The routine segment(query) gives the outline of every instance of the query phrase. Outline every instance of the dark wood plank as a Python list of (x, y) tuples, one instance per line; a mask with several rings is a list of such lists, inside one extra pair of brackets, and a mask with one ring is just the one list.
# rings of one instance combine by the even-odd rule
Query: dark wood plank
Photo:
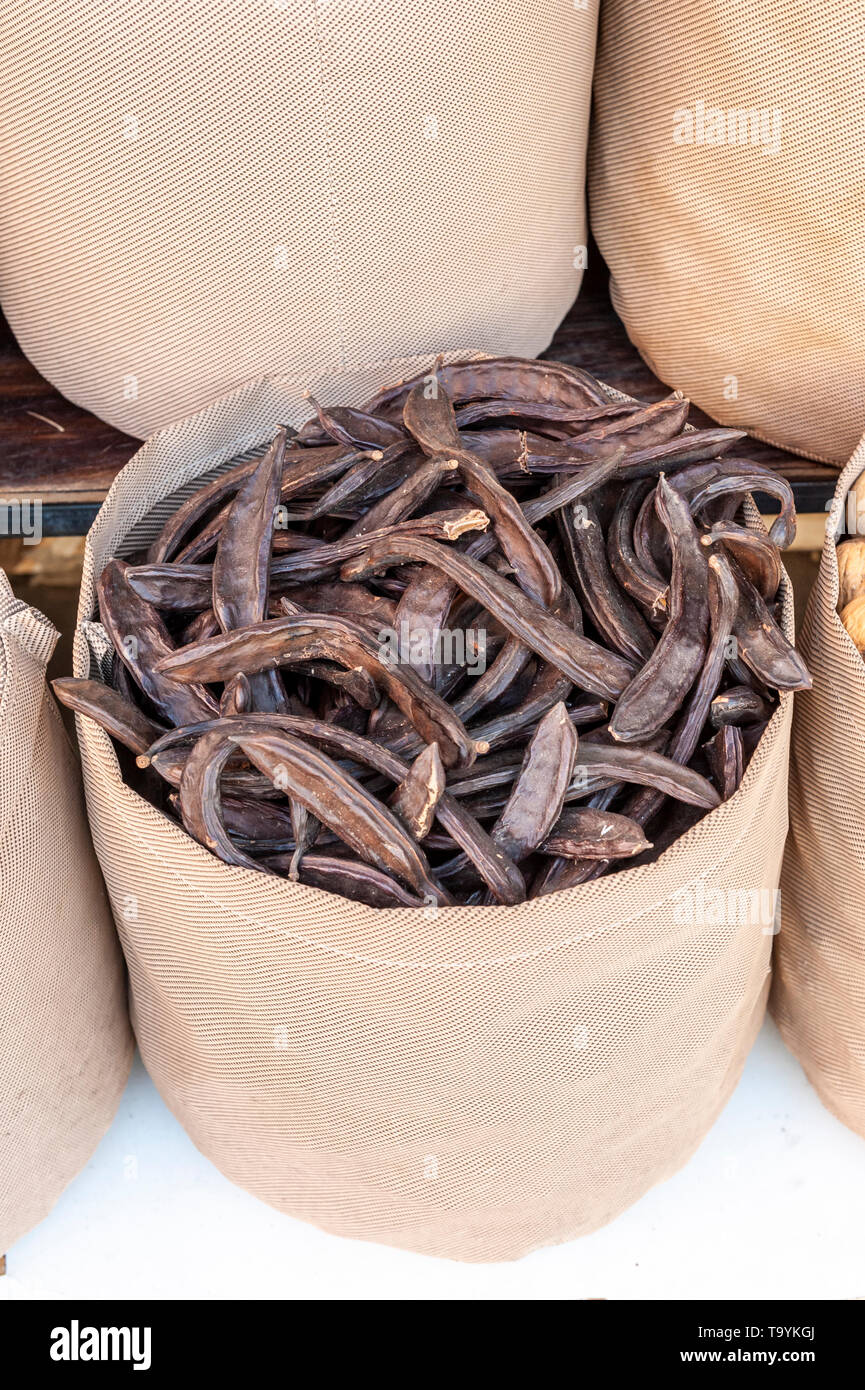
[(118, 431), (61, 396), (23, 356), (4, 317), (0, 316), (0, 486), (3, 496), (23, 495), (42, 498), (43, 503), (76, 503), (101, 501), (116, 475), (139, 446), (140, 442)]

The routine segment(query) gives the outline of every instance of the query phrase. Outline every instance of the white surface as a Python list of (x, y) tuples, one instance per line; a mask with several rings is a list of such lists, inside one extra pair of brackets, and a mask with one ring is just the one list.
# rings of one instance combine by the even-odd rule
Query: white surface
[(824, 1110), (794, 1059), (786, 1052), (773, 1025), (766, 1023), (733, 1100), (690, 1164), (609, 1226), (589, 1237), (503, 1265), (462, 1265), (332, 1237), (281, 1215), (234, 1187), (200, 1155), (164, 1105), (138, 1062), (115, 1123), (90, 1164), (43, 1223), (8, 1252), (8, 1276), (0, 1281), (0, 1299), (55, 1297), (317, 1299), (460, 1299), (865, 1298), (865, 1143)]

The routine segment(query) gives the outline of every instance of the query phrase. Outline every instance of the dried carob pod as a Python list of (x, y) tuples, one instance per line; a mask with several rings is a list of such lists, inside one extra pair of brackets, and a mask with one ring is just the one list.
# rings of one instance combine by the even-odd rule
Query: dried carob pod
[[(116, 654), (112, 682), (60, 680), (54, 686), (61, 702), (100, 725), (154, 774), (143, 787), (205, 849), (240, 870), (269, 874), (381, 909), (445, 911), (454, 903), (512, 905), (648, 862), (695, 820), (734, 794), (781, 691), (808, 685), (807, 671), (777, 625), (773, 611), (782, 574), (776, 542), (788, 542), (795, 524), (790, 489), (772, 470), (728, 454), (742, 431), (685, 428), (688, 402), (678, 395), (649, 405), (616, 401), (589, 373), (563, 364), (505, 358), (445, 364), (383, 390), (362, 408), (310, 399), (311, 420), (292, 438), (281, 428), (259, 457), (232, 466), (177, 506), (140, 564), (109, 560), (98, 585), (99, 617)], [(768, 534), (742, 526), (737, 511), (750, 489), (771, 493), (782, 507)]]

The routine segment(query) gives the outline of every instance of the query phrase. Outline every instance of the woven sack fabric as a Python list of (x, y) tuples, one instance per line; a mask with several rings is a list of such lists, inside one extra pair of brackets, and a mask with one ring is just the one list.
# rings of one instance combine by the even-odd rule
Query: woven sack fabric
[[(689, 907), (745, 893), (774, 894), (786, 830), (786, 781), (791, 702), (787, 697), (773, 718), (736, 796), (699, 823), (655, 863), (513, 908), (445, 908), (428, 920), (420, 910), (376, 910), (303, 886), (224, 866), (123, 782), (111, 741), (92, 721), (78, 720), (91, 825), (130, 969), (133, 1022), (145, 1062), (164, 1099), (200, 1148), (230, 1179), (280, 1209), (336, 1233), (469, 1261), (505, 1260), (595, 1229), (685, 1163), (729, 1098), (765, 1011), (772, 927), (730, 915), (726, 925), (692, 925)], [(174, 499), (239, 455), (261, 452), (277, 423), (299, 408), (289, 389), (271, 381), (256, 383), (149, 441), (119, 475), (88, 537), (74, 665), (79, 676), (105, 671), (106, 637), (94, 619), (95, 581), (110, 555), (128, 555), (152, 538)]]
[(140, 438), (250, 380), (274, 372), (314, 391), (318, 379), (377, 365), (388, 378), (392, 360), (478, 345), (493, 353), (533, 355), (543, 349), (578, 292), (586, 233), (584, 197), (586, 147), (598, 0), (576, 6), (555, 0), (441, 0), (430, 6), (407, 0), (143, 0), (131, 6), (124, 0), (8, 0), (0, 17), (0, 109), (5, 137), (0, 218), (0, 302), (25, 354), (67, 397)]
[(839, 479), (827, 524), (827, 533), (818, 574), (803, 621), (799, 645), (814, 680), (813, 689), (798, 696), (792, 735), (790, 794), (790, 834), (784, 860), (782, 884), (782, 925), (776, 944), (772, 1011), (784, 1038), (830, 1111), (865, 1138), (865, 784), (865, 665), (837, 614), (839, 579), (835, 547), (837, 526), (846, 524), (848, 491), (865, 469), (864, 439)]
[(81, 790), (80, 770), (45, 682), (45, 669), (58, 635), (43, 616), (14, 598), (5, 574), (0, 570), (0, 1253), (45, 1216), (69, 1182), (86, 1163), (113, 1118), (130, 1069), (133, 1046), (127, 1011), (125, 971), (101, 877), (91, 844)]
[(865, 377), (861, 325), (865, 280), (860, 133), (865, 116), (865, 8), (814, 4), (809, 0), (770, 0), (758, 5), (712, 0), (694, 6), (682, 0), (604, 0), (596, 75), (590, 177), (592, 227), (612, 273), (612, 300), (638, 350), (662, 380), (680, 389), (718, 421), (746, 429), (761, 438), (841, 467), (851, 455), (865, 426)]

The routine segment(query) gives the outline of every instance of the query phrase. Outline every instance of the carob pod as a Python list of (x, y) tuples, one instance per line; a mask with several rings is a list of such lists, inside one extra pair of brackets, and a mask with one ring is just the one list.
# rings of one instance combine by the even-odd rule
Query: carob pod
[(564, 810), (550, 833), (540, 847), (543, 853), (572, 859), (606, 860), (632, 857), (652, 847), (641, 826), (631, 818), (614, 812), (586, 807), (572, 807)]
[(728, 801), (736, 791), (741, 783), (744, 770), (744, 746), (741, 728), (725, 724), (702, 748), (722, 801)]
[[(385, 775), (393, 783), (400, 784), (410, 771), (408, 765), (394, 753), (371, 740), (335, 725), (301, 716), (287, 715), (254, 715), (237, 718), (213, 720), (166, 732), (137, 762), (144, 768), (164, 753), (170, 753), (175, 745), (211, 731), (237, 735), (243, 732), (255, 733), (276, 728), (322, 744), (341, 756), (346, 756)], [(437, 816), (444, 830), (449, 833), (475, 866), (487, 885), (503, 903), (514, 903), (525, 899), (525, 883), (518, 869), (498, 847), (465, 808), (445, 791), (437, 806)]]
[[(438, 369), (439, 380), (454, 401), (463, 402), (490, 397), (537, 400), (579, 408), (606, 403), (606, 396), (599, 383), (584, 370), (559, 363), (513, 358), (489, 358), (471, 362), (451, 363)], [(422, 373), (415, 377), (395, 384), (376, 394), (364, 407), (368, 413), (401, 419), (405, 399), (416, 384), (428, 382), (432, 373)]]
[(477, 752), (476, 744), (452, 709), (407, 666), (393, 667), (384, 660), (379, 647), (355, 622), (334, 616), (306, 613), (265, 622), (208, 639), (194, 648), (181, 650), (163, 660), (159, 671), (181, 681), (223, 681), (240, 668), (248, 674), (294, 662), (331, 660), (350, 669), (359, 668), (398, 706), (425, 740), (437, 743), (446, 766), (466, 766), (472, 762)]
[(643, 502), (652, 488), (652, 483), (637, 479), (624, 488), (617, 503), (607, 536), (607, 551), (611, 569), (622, 588), (642, 610), (649, 624), (661, 631), (666, 624), (668, 615), (669, 584), (653, 564), (648, 569), (637, 556), (633, 545), (634, 524)]
[(810, 689), (812, 682), (804, 662), (799, 654), (786, 639), (759, 593), (731, 557), (730, 563), (739, 588), (739, 602), (734, 628), (738, 655), (748, 668), (768, 687), (780, 690)]
[[(426, 907), (424, 899), (369, 864), (347, 858), (307, 854), (299, 864), (298, 877), (300, 882), (377, 908), (411, 907)], [(271, 872), (294, 878), (292, 871), (294, 856), (275, 854), (265, 858), (264, 863)]]
[(483, 461), (464, 448), (457, 429), (452, 403), (435, 376), (430, 384), (419, 384), (410, 391), (404, 407), (404, 423), (426, 454), (456, 459), (463, 484), (491, 519), (496, 537), (512, 567), (520, 586), (541, 605), (551, 606), (557, 602), (561, 586), (561, 577), (549, 550), (527, 520), (514, 496), (503, 487)]
[(685, 501), (668, 483), (662, 473), (656, 489), (656, 507), (670, 537), (673, 558), (669, 605), (669, 620), (651, 656), (617, 703), (610, 724), (610, 732), (619, 742), (640, 743), (663, 726), (676, 712), (700, 671), (705, 653), (709, 618), (707, 557)]
[(436, 809), (446, 786), (446, 774), (437, 743), (431, 743), (415, 759), (409, 772), (390, 797), (388, 804), (415, 840), (421, 841), (428, 835), (435, 817)]
[(352, 407), (336, 406), (323, 407), (311, 394), (307, 396), (314, 409), (322, 433), (338, 443), (351, 447), (385, 449), (394, 444), (399, 444), (405, 440), (405, 433), (398, 426), (384, 419)]
[(477, 561), (421, 537), (377, 541), (362, 555), (343, 565), (342, 577), (349, 580), (416, 559), (439, 568), (493, 614), (507, 630), (589, 692), (614, 699), (624, 690), (634, 673), (633, 665), (594, 642), (573, 632), (517, 588)]
[[(212, 606), (221, 629), (227, 631), (262, 621), (267, 615), (269, 588), (270, 560), (276, 508), (280, 493), (286, 442), (284, 430), (280, 429), (271, 446), (236, 493), (219, 537), (212, 572)], [(277, 671), (263, 671), (251, 675), (245, 696), (248, 708), (264, 712), (286, 709), (286, 694)]]
[(222, 774), (230, 758), (236, 754), (236, 748), (229, 738), (218, 732), (211, 732), (203, 735), (192, 748), (186, 761), (180, 784), (180, 808), (184, 827), (198, 842), (228, 864), (258, 870), (259, 865), (235, 845), (222, 818), (219, 782)]
[(51, 682), (54, 692), (60, 703), (77, 713), (87, 715), (134, 754), (143, 754), (166, 731), (116, 690), (99, 682), (87, 679), (59, 678)]
[(774, 601), (781, 583), (782, 569), (778, 549), (766, 533), (749, 529), (727, 520), (715, 522), (701, 541), (705, 547), (720, 546), (731, 555), (767, 604)]
[(278, 787), (303, 803), (321, 823), (327, 825), (365, 861), (383, 865), (400, 880), (431, 901), (445, 906), (451, 898), (433, 879), (425, 857), (391, 812), (342, 771), (338, 765), (323, 752), (280, 730), (256, 734), (240, 734), (230, 736), (256, 767)]
[(654, 651), (655, 641), (641, 614), (619, 586), (609, 565), (598, 512), (586, 501), (559, 510), (557, 514), (560, 532), (580, 601), (599, 632), (612, 648), (636, 663), (645, 663)]
[(156, 669), (159, 661), (174, 653), (174, 647), (167, 629), (155, 608), (137, 595), (126, 580), (127, 564), (114, 558), (105, 567), (97, 584), (100, 618), (114, 649), (162, 718), (170, 723), (181, 724), (203, 719), (216, 712), (216, 702), (200, 684), (182, 684)]
[(637, 402), (613, 402), (585, 407), (563, 406), (556, 403), (516, 399), (506, 399), (484, 398), (463, 405), (455, 412), (457, 427), (461, 429), (485, 420), (503, 417), (524, 418), (561, 424), (584, 425), (588, 427), (596, 420), (632, 415), (641, 410)]
[[(677, 726), (668, 748), (668, 756), (680, 764), (689, 763), (695, 751), (721, 681), (729, 655), (733, 624), (737, 613), (739, 594), (735, 579), (726, 560), (720, 555), (712, 554), (708, 559), (710, 634), (705, 660), (697, 682), (689, 697), (685, 712)], [(644, 789), (633, 796), (627, 804), (627, 813), (642, 825), (646, 825), (657, 814), (664, 802), (661, 792)]]
[[(724, 794), (731, 794), (773, 708), (778, 686), (804, 682), (771, 608), (781, 574), (775, 541), (789, 539), (794, 518), (789, 487), (768, 469), (724, 454), (742, 433), (722, 428), (684, 432), (687, 402), (617, 403), (589, 375), (558, 364), (501, 360), (434, 368), (381, 394), (372, 409), (324, 405), (288, 448), (280, 431), (265, 454), (228, 470), (179, 507), (151, 548), (148, 564), (110, 570), (103, 586), (106, 632), (121, 649), (112, 691), (66, 690), (65, 700), (125, 742), (179, 792), (152, 791), (157, 805), (176, 809), (192, 834), (235, 866), (292, 877), (378, 907), (489, 903), (533, 897), (649, 861), (720, 799), (700, 770), (707, 758)], [(769, 537), (746, 531), (732, 519), (752, 489), (776, 495), (782, 506)], [(122, 638), (132, 614), (144, 621), (146, 659)], [(756, 720), (722, 727), (701, 751), (696, 746), (719, 720)], [(414, 669), (416, 639), (423, 639), (422, 679)], [(253, 743), (270, 776), (246, 760)], [(584, 736), (569, 768), (578, 726)], [(318, 822), (319, 801), (333, 824)], [(275, 751), (288, 755), (280, 776)]]
[(532, 737), (509, 798), (492, 831), (492, 838), (515, 862), (519, 862), (544, 840), (561, 813), (577, 753), (578, 735), (561, 701), (544, 715)]
[(718, 728), (724, 725), (740, 725), (758, 723), (765, 724), (772, 713), (769, 703), (748, 686), (736, 686), (727, 689), (716, 696), (712, 701), (709, 714), (713, 727)]
[(614, 745), (593, 744), (582, 740), (567, 799), (585, 794), (586, 772), (608, 779), (612, 782), (629, 782), (652, 787), (677, 800), (706, 809), (712, 809), (720, 803), (717, 794), (707, 779), (690, 767), (681, 765), (665, 755), (651, 749)]

